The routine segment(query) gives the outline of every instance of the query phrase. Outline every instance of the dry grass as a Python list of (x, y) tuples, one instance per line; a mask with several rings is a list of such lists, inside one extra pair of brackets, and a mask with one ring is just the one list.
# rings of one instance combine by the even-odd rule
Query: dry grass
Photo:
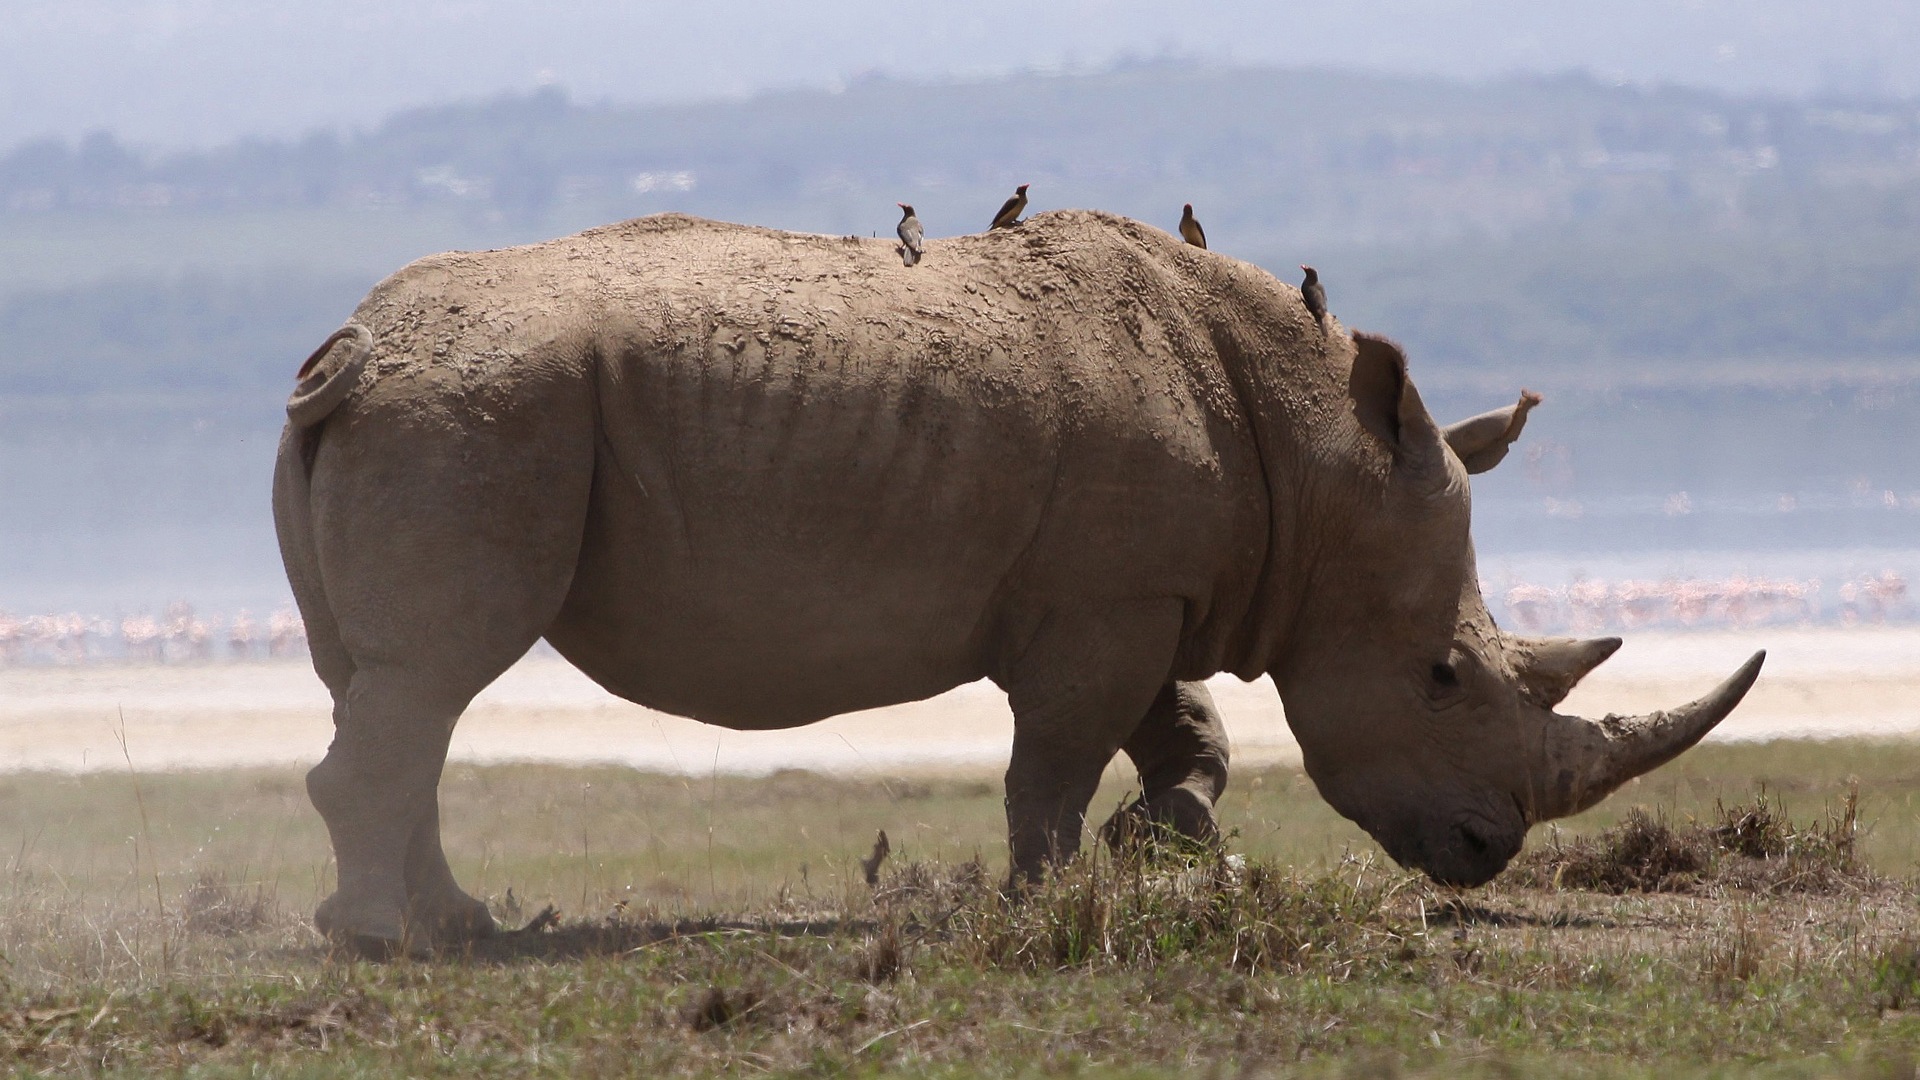
[[(997, 787), (975, 780), (845, 781), (795, 775), (755, 781), (526, 766), (450, 770), (446, 801), (457, 870), (525, 930), (429, 962), (370, 964), (331, 954), (306, 927), (306, 912), (327, 883), (324, 837), (289, 773), (257, 772), (142, 777), (150, 828), (143, 836), (127, 777), (0, 777), (0, 979), (0, 1061), (23, 1073), (189, 1070), (195, 1075), (1074, 1075), (1551, 1076), (1644, 1075), (1911, 1076), (1920, 1041), (1920, 896), (1899, 856), (1920, 829), (1920, 746), (1707, 747), (1541, 845), (1493, 887), (1457, 895), (1395, 870), (1334, 824), (1299, 775), (1282, 770), (1240, 777), (1225, 809), (1233, 861), (1196, 853), (1117, 862), (1100, 852), (1027, 895), (1004, 895)], [(872, 887), (861, 865), (882, 827), (895, 842)]]
[(1762, 787), (1752, 801), (1728, 807), (1716, 800), (1713, 819), (1672, 827), (1663, 812), (1632, 808), (1623, 821), (1596, 834), (1566, 840), (1555, 830), (1545, 844), (1523, 855), (1503, 877), (1512, 884), (1539, 888), (1588, 890), (1607, 893), (1687, 891), (1728, 887), (1761, 892), (1826, 892), (1873, 889), (1881, 879), (1857, 857), (1859, 791), (1854, 784), (1838, 809), (1829, 811), (1823, 823), (1797, 827)]

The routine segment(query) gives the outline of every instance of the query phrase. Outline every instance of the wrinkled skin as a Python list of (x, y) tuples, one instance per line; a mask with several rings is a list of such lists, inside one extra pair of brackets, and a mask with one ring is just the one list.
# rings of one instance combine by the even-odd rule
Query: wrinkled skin
[(486, 909), (458, 888), (441, 849), (436, 788), (454, 723), (473, 696), (542, 637), (609, 691), (649, 706), (740, 729), (775, 728), (927, 696), (985, 676), (1006, 690), (1016, 723), (1005, 794), (1014, 872), (1029, 876), (1076, 852), (1101, 770), (1120, 751), (1140, 768), (1143, 794), (1107, 830), (1120, 839), (1152, 823), (1207, 842), (1228, 769), (1225, 731), (1199, 679), (1273, 674), (1316, 786), (1400, 861), (1459, 885), (1486, 881), (1518, 850), (1530, 823), (1574, 811), (1687, 747), (1728, 712), (1757, 672), (1758, 658), (1707, 698), (1669, 714), (1589, 723), (1550, 710), (1618, 642), (1524, 641), (1496, 630), (1475, 590), (1467, 474), (1497, 465), (1538, 397), (1440, 430), (1427, 414), (1391, 342), (1315, 326), (1295, 289), (1252, 267), (1109, 214), (1039, 214), (1017, 230), (931, 242), (923, 265), (903, 271), (888, 242), (794, 235), (662, 215), (526, 248), (423, 259), (381, 284), (301, 371), (275, 473), (275, 522), (318, 672), (334, 696), (335, 741), (308, 781), (338, 857), (339, 887), (315, 915), (323, 933), (373, 949), (416, 947), (489, 933)]

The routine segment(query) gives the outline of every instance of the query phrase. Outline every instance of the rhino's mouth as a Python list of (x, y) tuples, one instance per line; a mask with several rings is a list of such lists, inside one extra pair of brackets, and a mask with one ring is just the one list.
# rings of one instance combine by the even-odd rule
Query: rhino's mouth
[(1416, 828), (1387, 836), (1373, 829), (1367, 829), (1400, 866), (1422, 872), (1439, 885), (1464, 888), (1480, 886), (1497, 877), (1524, 846), (1525, 826), (1499, 822), (1489, 815), (1464, 811), (1443, 825)]
[(1451, 830), (1452, 843), (1446, 852), (1445, 865), (1440, 873), (1429, 871), (1437, 881), (1471, 887), (1483, 884), (1500, 874), (1524, 846), (1525, 826), (1509, 827), (1475, 815), (1469, 815), (1454, 824)]
[(1497, 877), (1521, 849), (1524, 837), (1509, 833), (1502, 834), (1475, 825), (1463, 825), (1452, 828), (1439, 845), (1424, 848), (1412, 862), (1412, 867), (1426, 873), (1436, 884), (1461, 888), (1470, 888), (1483, 885)]

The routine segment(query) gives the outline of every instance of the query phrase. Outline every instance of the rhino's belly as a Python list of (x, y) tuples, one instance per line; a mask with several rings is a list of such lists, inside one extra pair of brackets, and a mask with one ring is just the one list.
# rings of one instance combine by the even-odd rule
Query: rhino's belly
[(650, 708), (740, 730), (764, 730), (804, 725), (832, 716), (929, 697), (978, 677), (961, 647), (935, 657), (927, 647), (907, 648), (846, 631), (845, 627), (785, 617), (786, 613), (768, 613), (751, 627), (656, 608), (656, 620), (619, 627), (600, 624), (587, 633), (573, 625), (558, 626), (550, 638), (560, 651), (607, 690)]
[(641, 489), (602, 469), (568, 603), (547, 636), (554, 646), (591, 677), (616, 694), (652, 708), (741, 729), (790, 727), (838, 714), (928, 697), (986, 674), (985, 651), (996, 594), (1030, 542), (1039, 509), (1010, 502), (954, 513), (841, 500), (826, 492), (813, 499), (713, 485), (700, 498)]

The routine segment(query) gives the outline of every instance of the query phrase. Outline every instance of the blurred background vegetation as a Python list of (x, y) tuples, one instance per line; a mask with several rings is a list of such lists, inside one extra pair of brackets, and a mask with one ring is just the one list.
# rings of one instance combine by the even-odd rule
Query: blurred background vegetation
[(108, 133), (33, 141), (0, 153), (0, 548), (0, 604), (158, 602), (174, 592), (262, 603), (282, 592), (265, 501), (271, 457), (290, 371), (384, 273), (431, 251), (522, 243), (665, 209), (797, 230), (888, 235), (897, 199), (914, 203), (933, 236), (977, 231), (1016, 182), (1032, 183), (1033, 209), (1098, 206), (1172, 228), (1183, 202), (1193, 202), (1215, 247), (1296, 280), (1298, 262), (1320, 266), (1341, 319), (1403, 340), (1431, 405), (1444, 418), (1502, 404), (1523, 384), (1548, 393), (1523, 460), (1477, 482), (1483, 553), (1730, 552), (1911, 548), (1920, 507), (1920, 221), (1920, 102), (1879, 97), (1779, 98), (1617, 85), (1582, 75), (1468, 81), (1139, 61), (1092, 73), (922, 84), (872, 76), (843, 86), (697, 104), (579, 104), (558, 88), (398, 113), (372, 129), (181, 150), (127, 145)]

